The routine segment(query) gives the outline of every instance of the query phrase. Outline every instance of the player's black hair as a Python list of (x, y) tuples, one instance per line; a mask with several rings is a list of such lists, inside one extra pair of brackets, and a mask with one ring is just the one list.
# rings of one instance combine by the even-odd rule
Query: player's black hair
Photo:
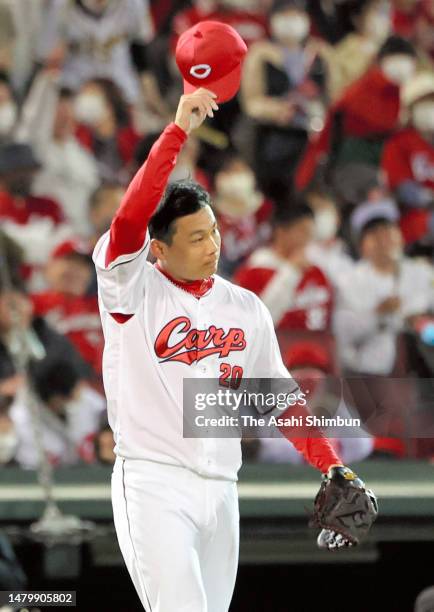
[(211, 204), (210, 196), (206, 190), (196, 182), (188, 180), (183, 180), (174, 182), (168, 186), (161, 202), (149, 225), (149, 229), (151, 237), (162, 241), (170, 246), (175, 232), (175, 220), (181, 217), (192, 214)]
[(277, 209), (273, 217), (273, 227), (288, 227), (301, 220), (307, 218), (313, 219), (314, 215), (313, 211), (309, 205), (304, 201), (299, 201), (295, 205)]

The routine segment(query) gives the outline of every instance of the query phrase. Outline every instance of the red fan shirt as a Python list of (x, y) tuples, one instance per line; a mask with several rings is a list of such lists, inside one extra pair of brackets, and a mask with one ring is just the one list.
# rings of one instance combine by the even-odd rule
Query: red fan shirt
[(69, 296), (62, 293), (48, 291), (43, 293), (33, 295), (32, 298), (35, 314), (44, 317), (55, 330), (69, 338), (83, 358), (93, 369), (96, 374), (100, 376), (102, 369), (102, 356), (104, 341), (96, 296)]
[(394, 135), (386, 142), (383, 153), (382, 162), (382, 167), (385, 171), (390, 189), (394, 190), (403, 182), (407, 180), (412, 180), (430, 189), (434, 189), (434, 145), (423, 138), (419, 132), (412, 127), (400, 131)]
[[(412, 126), (393, 135), (387, 142), (384, 149), (382, 159), (382, 167), (386, 175), (390, 190), (395, 190), (405, 181), (414, 181), (425, 187), (434, 191), (434, 146), (422, 137), (420, 133)], [(401, 228), (406, 242), (410, 243), (423, 237), (429, 230), (429, 224), (431, 211), (423, 208), (414, 208), (403, 213), (401, 221)]]
[(223, 213), (217, 212), (218, 225), (222, 240), (221, 249), (221, 258), (229, 265), (237, 266), (257, 248), (267, 242), (271, 235), (271, 217), (273, 209), (272, 203), (268, 200), (264, 200), (257, 210), (253, 213), (239, 218), (235, 218)]
[(313, 264), (301, 272), (287, 261), (282, 259), (270, 248), (263, 248), (256, 251), (236, 274), (234, 279), (239, 285), (252, 291), (259, 296), (270, 310), (275, 327), (280, 330), (285, 329), (327, 330), (330, 326), (333, 304), (333, 289), (331, 283), (321, 269)]

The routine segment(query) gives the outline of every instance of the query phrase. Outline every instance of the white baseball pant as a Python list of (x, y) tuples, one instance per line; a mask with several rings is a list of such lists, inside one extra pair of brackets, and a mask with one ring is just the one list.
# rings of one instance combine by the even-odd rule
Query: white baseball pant
[(112, 475), (112, 500), (115, 526), (119, 544), (126, 565), (143, 606), (147, 612), (228, 612), (233, 593), (238, 563), (239, 537), (239, 517), (237, 487), (235, 482), (202, 477), (186, 468), (142, 460), (117, 458)]

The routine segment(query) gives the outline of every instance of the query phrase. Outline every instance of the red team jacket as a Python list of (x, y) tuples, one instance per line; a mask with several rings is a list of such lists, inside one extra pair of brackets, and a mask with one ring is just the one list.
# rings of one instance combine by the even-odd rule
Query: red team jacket
[(222, 241), (221, 248), (221, 255), (224, 261), (236, 267), (246, 259), (253, 251), (257, 247), (267, 242), (271, 234), (271, 218), (273, 210), (273, 206), (270, 200), (264, 200), (260, 207), (254, 213), (248, 214), (241, 218), (233, 219), (227, 215), (217, 212), (216, 215)]
[[(316, 266), (312, 265), (302, 273), (293, 293), (289, 300), (287, 296), (289, 289), (283, 285), (281, 286), (282, 302), (288, 301), (288, 307), (277, 322), (273, 316), (276, 329), (281, 330), (288, 329), (301, 330), (324, 331), (328, 330), (330, 326), (333, 302), (333, 288), (324, 273)], [(240, 268), (235, 275), (234, 279), (239, 285), (252, 291), (260, 297), (264, 295), (265, 290), (277, 273), (277, 269), (272, 262), (273, 257), (269, 257), (269, 265), (255, 265), (254, 255), (246, 263), (246, 265)], [(269, 249), (261, 249), (262, 253), (266, 254)]]
[(96, 375), (101, 375), (104, 341), (98, 306), (97, 296), (68, 296), (61, 293), (48, 291), (43, 293), (33, 295), (32, 300), (35, 314), (44, 318), (58, 332), (67, 336), (84, 359), (93, 369)]
[(57, 225), (64, 221), (64, 217), (60, 207), (55, 201), (49, 198), (38, 196), (30, 196), (24, 199), (15, 198), (3, 190), (0, 194), (0, 219), (6, 219), (12, 221), (17, 224), (24, 225), (31, 222), (32, 218), (38, 218), (46, 217), (52, 220), (54, 225)]
[[(389, 187), (392, 191), (397, 189), (404, 181), (411, 180), (434, 191), (434, 146), (425, 140), (415, 128), (409, 127), (398, 132), (388, 140), (384, 148), (382, 159), (382, 167), (385, 172)], [(404, 213), (401, 222), (401, 227), (406, 242), (413, 242), (427, 233), (429, 219), (431, 214), (430, 210), (416, 208)]]
[(370, 137), (381, 138), (392, 132), (396, 125), (398, 120), (400, 105), (399, 87), (387, 80), (379, 68), (375, 66), (366, 72), (363, 76), (348, 87), (328, 112), (323, 130), (309, 144), (297, 169), (295, 180), (297, 189), (302, 190), (309, 184), (315, 173), (317, 166), (330, 151), (334, 122), (337, 113), (343, 113), (342, 137), (349, 136), (360, 138)]

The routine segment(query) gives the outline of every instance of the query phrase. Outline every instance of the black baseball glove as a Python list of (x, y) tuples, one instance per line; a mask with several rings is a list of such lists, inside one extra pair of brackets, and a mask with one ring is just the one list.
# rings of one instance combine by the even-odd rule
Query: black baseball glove
[(318, 537), (317, 543), (320, 548), (325, 548), (332, 550), (347, 546), (353, 546), (359, 544), (367, 535), (378, 514), (378, 504), (374, 493), (366, 488), (364, 482), (347, 467), (339, 466), (330, 469), (327, 475), (324, 475), (319, 491), (315, 498), (313, 516), (310, 522), (310, 527), (318, 527), (322, 529)]

